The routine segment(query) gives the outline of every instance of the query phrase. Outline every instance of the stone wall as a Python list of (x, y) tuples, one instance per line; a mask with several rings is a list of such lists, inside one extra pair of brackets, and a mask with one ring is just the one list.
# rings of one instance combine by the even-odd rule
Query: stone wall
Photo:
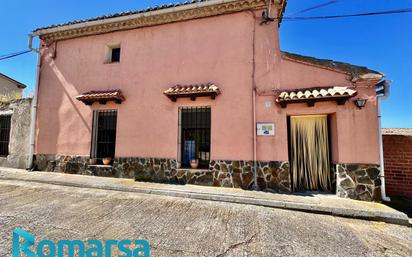
[(86, 175), (107, 177), (128, 178), (134, 178), (134, 173), (128, 173), (129, 170), (115, 169), (116, 166), (94, 165), (89, 165), (90, 158), (87, 156), (77, 156), (55, 155), (36, 155), (34, 159), (34, 170), (44, 171), (51, 172), (59, 172), (64, 173)]
[[(253, 161), (227, 160), (212, 160), (209, 165), (209, 169), (193, 169), (177, 168), (177, 161), (173, 159), (159, 158), (145, 158), (131, 157), (114, 159), (113, 166), (97, 165), (89, 165), (89, 156), (71, 156), (37, 155), (35, 159), (36, 169), (44, 171), (122, 178), (133, 178), (137, 181), (141, 181), (178, 184), (191, 184), (209, 186), (240, 188), (247, 190), (253, 189), (254, 182), (253, 169)], [(336, 164), (331, 172), (332, 183), (339, 197), (368, 201), (381, 201), (380, 189), (379, 166), (371, 164)], [(288, 162), (270, 161), (271, 162), (257, 161), (257, 182), (260, 189), (273, 192), (291, 192), (290, 170)]]
[(8, 167), (25, 169), (27, 165), (30, 149), (30, 141), (31, 109), (31, 98), (24, 99), (16, 100), (6, 103), (0, 103), (0, 115), (11, 115), (11, 125), (9, 147), (9, 155), (6, 157), (0, 157), (0, 166), (4, 167)]
[(336, 184), (337, 190), (337, 195), (340, 197), (368, 201), (381, 201), (381, 190), (380, 192), (381, 181), (379, 175), (380, 171), (378, 165), (370, 164), (336, 164), (337, 178)]
[[(214, 186), (232, 187), (246, 189), (252, 189), (254, 180), (253, 167), (253, 161), (210, 161), (210, 169), (213, 173), (214, 177)], [(268, 162), (262, 161), (257, 161), (257, 183), (259, 188), (265, 190), (279, 192), (291, 192), (290, 187), (290, 180), (289, 163), (287, 162), (272, 161)]]
[[(65, 173), (127, 178), (133, 178), (138, 181), (147, 181), (164, 183), (185, 184), (190, 184), (210, 186), (230, 187), (248, 189), (252, 189), (253, 185), (253, 161), (211, 161), (208, 169), (178, 169), (176, 160), (172, 159), (156, 158), (115, 158), (112, 167), (108, 167), (103, 165), (89, 165), (89, 157), (71, 156), (37, 155), (35, 159), (36, 169), (51, 172), (61, 172)], [(257, 161), (257, 181), (260, 189), (277, 192), (290, 192), (290, 185), (289, 166), (288, 162), (279, 162), (275, 161), (269, 162)]]

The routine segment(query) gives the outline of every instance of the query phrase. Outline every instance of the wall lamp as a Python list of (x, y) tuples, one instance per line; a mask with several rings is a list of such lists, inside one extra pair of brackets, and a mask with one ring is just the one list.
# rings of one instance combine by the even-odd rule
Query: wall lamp
[(354, 101), (355, 105), (360, 109), (363, 109), (361, 108), (365, 107), (367, 100), (368, 99), (363, 99), (359, 98), (355, 100)]

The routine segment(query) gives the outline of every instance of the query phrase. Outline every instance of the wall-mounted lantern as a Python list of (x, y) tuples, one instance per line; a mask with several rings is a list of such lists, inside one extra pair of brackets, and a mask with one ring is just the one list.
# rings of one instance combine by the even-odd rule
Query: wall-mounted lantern
[(354, 101), (355, 105), (360, 109), (363, 109), (361, 108), (365, 107), (367, 100), (368, 99), (363, 99), (359, 98), (355, 100)]

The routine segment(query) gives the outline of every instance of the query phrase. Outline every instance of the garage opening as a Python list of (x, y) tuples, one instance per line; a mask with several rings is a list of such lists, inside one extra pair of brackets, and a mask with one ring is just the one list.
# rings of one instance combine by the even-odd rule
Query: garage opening
[(289, 153), (291, 165), (292, 191), (322, 191), (331, 192), (332, 189), (331, 176), (330, 146), (328, 120), (328, 115), (311, 115), (307, 116), (289, 116)]

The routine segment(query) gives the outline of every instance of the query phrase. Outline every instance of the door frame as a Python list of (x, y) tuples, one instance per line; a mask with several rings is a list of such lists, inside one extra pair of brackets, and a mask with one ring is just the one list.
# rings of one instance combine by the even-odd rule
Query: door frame
[[(336, 191), (336, 187), (334, 181), (335, 181), (334, 177), (335, 173), (333, 168), (332, 155), (332, 146), (331, 121), (332, 123), (331, 115), (333, 115), (333, 113), (320, 113), (318, 114), (287, 114), (287, 136), (288, 154), (289, 164), (290, 170), (289, 168), (290, 178), (290, 188), (291, 192), (301, 192), (298, 190), (294, 190), (293, 185), (292, 156), (291, 131), (291, 117), (294, 116), (303, 116), (301, 117), (309, 116), (313, 116), (326, 115), (327, 122), (328, 144), (330, 169), (331, 189), (330, 193), (332, 193)], [(321, 189), (319, 189), (319, 191), (326, 192), (328, 192)]]

